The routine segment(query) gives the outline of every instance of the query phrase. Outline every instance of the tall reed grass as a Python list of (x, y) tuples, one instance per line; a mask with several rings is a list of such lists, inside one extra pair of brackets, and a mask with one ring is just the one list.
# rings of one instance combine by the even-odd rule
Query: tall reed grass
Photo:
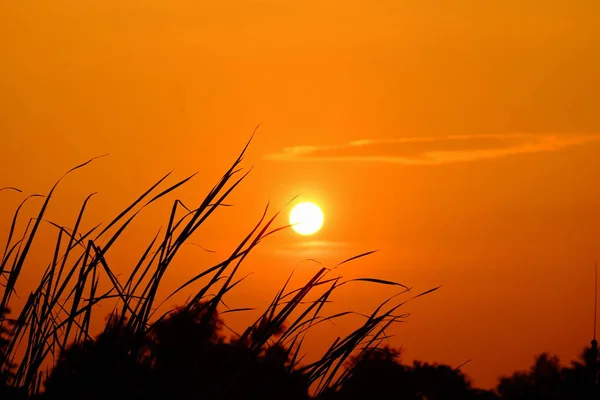
[[(150, 241), (127, 277), (117, 276), (107, 259), (107, 254), (144, 208), (162, 199), (190, 181), (194, 175), (166, 186), (169, 173), (158, 180), (106, 225), (83, 230), (82, 224), (91, 195), (81, 205), (74, 225), (70, 227), (46, 220), (45, 215), (57, 187), (64, 178), (91, 163), (93, 159), (71, 169), (45, 195), (37, 216), (28, 220), (23, 235), (17, 237), (15, 228), (25, 219), (21, 214), (24, 204), (38, 195), (26, 196), (14, 213), (0, 261), (1, 300), (0, 305), (0, 332), (4, 332), (1, 350), (0, 365), (6, 386), (23, 389), (31, 398), (43, 391), (43, 384), (58, 356), (72, 345), (95, 340), (91, 322), (95, 314), (108, 312), (100, 304), (117, 304), (112, 314), (112, 324), (141, 337), (149, 336), (160, 322), (172, 314), (172, 309), (159, 313), (160, 305), (182, 291), (191, 295), (182, 308), (195, 313), (212, 312), (225, 307), (224, 313), (242, 312), (248, 308), (226, 309), (223, 299), (245, 279), (239, 276), (240, 265), (263, 240), (289, 226), (274, 226), (279, 212), (269, 214), (268, 206), (254, 227), (224, 260), (203, 270), (180, 285), (160, 303), (157, 294), (166, 272), (185, 243), (206, 222), (248, 175), (240, 165), (252, 138), (231, 166), (202, 201), (190, 209), (180, 200), (173, 201), (165, 230)], [(358, 355), (381, 344), (390, 325), (406, 316), (398, 311), (408, 299), (400, 301), (398, 295), (409, 292), (410, 288), (399, 283), (375, 278), (361, 278), (345, 280), (332, 269), (323, 266), (299, 288), (289, 288), (289, 279), (277, 293), (258, 319), (235, 339), (255, 354), (273, 345), (283, 346), (287, 353), (289, 370), (299, 371), (305, 375), (315, 395), (339, 386), (352, 372), (343, 366), (351, 355)], [(364, 315), (364, 322), (345, 337), (338, 337), (317, 361), (301, 365), (301, 355), (307, 332), (314, 326), (352, 314), (350, 310), (332, 315), (325, 315), (324, 310), (334, 291), (351, 282), (398, 287), (399, 292), (381, 303), (370, 315)], [(23, 300), (23, 307), (13, 307), (17, 283), (32, 266), (27, 263), (42, 224), (49, 224), (57, 230), (54, 249), (38, 283)], [(373, 253), (367, 251), (341, 262), (338, 266)], [(0, 195), (19, 190), (8, 186), (0, 190)], [(317, 300), (309, 300), (309, 294), (315, 294)], [(411, 298), (432, 292), (435, 288)]]

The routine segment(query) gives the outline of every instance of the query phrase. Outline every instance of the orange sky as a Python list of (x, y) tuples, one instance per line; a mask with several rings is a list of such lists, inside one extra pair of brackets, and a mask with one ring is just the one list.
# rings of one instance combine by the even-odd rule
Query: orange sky
[[(45, 192), (65, 170), (95, 155), (112, 153), (64, 183), (49, 217), (70, 224), (86, 194), (98, 190), (88, 217), (96, 223), (111, 217), (162, 174), (174, 168), (177, 178), (200, 169), (200, 176), (181, 193), (188, 198), (205, 194), (233, 159), (258, 123), (263, 122), (244, 164), (256, 168), (233, 198), (236, 207), (222, 212), (206, 230), (203, 246), (229, 251), (258, 218), (268, 200), (278, 210), (296, 193), (323, 206), (327, 223), (317, 235), (305, 239), (288, 231), (264, 243), (244, 268), (255, 273), (233, 297), (240, 305), (269, 299), (297, 263), (310, 256), (330, 263), (376, 247), (381, 252), (348, 266), (344, 274), (398, 280), (421, 291), (442, 283), (444, 289), (407, 306), (409, 322), (394, 329), (393, 345), (405, 347), (405, 357), (456, 364), (473, 359), (464, 369), (479, 386), (492, 386), (497, 376), (529, 365), (535, 353), (550, 350), (565, 358), (572, 358), (591, 338), (593, 264), (600, 256), (600, 118), (600, 2), (593, 0), (536, 1), (532, 0), (477, 1), (389, 0), (372, 1), (110, 0), (95, 2), (76, 0), (7, 0), (0, 2), (0, 186), (18, 186), (26, 193)], [(339, 292), (336, 307), (366, 310), (382, 298), (382, 291), (366, 287)], [(168, 202), (152, 210), (128, 239), (142, 250), (148, 227), (163, 224)], [(0, 196), (2, 235), (20, 198), (14, 194)], [(185, 256), (195, 269), (220, 257), (190, 253)], [(113, 263), (127, 265), (129, 251), (114, 252)]]

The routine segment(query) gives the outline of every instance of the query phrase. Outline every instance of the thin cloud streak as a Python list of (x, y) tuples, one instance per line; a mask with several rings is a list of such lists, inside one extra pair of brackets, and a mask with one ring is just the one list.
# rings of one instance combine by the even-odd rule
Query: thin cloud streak
[(310, 241), (302, 241), (280, 245), (274, 252), (276, 254), (288, 256), (292, 255), (297, 257), (312, 258), (326, 256), (341, 255), (347, 253), (347, 248), (351, 247), (352, 243), (347, 242), (333, 241), (312, 240)]
[(567, 148), (600, 140), (600, 135), (554, 134), (540, 134), (510, 133), (512, 134), (470, 135), (454, 135), (442, 137), (409, 137), (393, 139), (365, 139), (352, 141), (344, 144), (324, 146), (301, 146), (287, 147), (278, 152), (269, 154), (265, 158), (272, 161), (303, 162), (350, 162), (381, 163), (411, 165), (436, 165), (460, 162), (469, 162), (507, 157), (512, 155), (559, 151)]
[(336, 248), (343, 247), (347, 247), (352, 244), (344, 242), (328, 241), (307, 241), (305, 242), (300, 242), (296, 244), (292, 245), (293, 247), (304, 248), (330, 248), (334, 247)]

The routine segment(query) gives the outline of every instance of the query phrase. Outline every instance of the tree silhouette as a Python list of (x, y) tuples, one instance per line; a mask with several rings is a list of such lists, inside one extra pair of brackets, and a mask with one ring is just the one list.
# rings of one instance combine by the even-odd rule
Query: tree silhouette
[(342, 399), (346, 400), (363, 399), (369, 397), (380, 399), (396, 399), (415, 398), (416, 389), (409, 378), (407, 368), (396, 361), (400, 355), (400, 351), (385, 347), (380, 349), (367, 350), (360, 356), (353, 358), (348, 365), (352, 372), (348, 379), (344, 382), (337, 392), (327, 393), (323, 399), (334, 400)]
[(75, 398), (98, 399), (105, 399), (114, 397), (117, 392), (121, 396), (129, 398), (140, 398), (143, 394), (145, 379), (149, 373), (149, 364), (147, 359), (143, 358), (144, 339), (134, 333), (123, 324), (118, 322), (118, 317), (113, 315), (108, 321), (104, 331), (93, 340), (86, 340), (80, 343), (75, 343), (63, 351), (45, 383), (45, 397), (51, 399)]
[(562, 367), (558, 358), (544, 353), (536, 357), (534, 364), (528, 371), (515, 372), (512, 376), (501, 378), (496, 390), (502, 399), (513, 400), (530, 399), (535, 400), (592, 399), (598, 397), (597, 387), (594, 383), (595, 365), (592, 349), (587, 346), (582, 353), (579, 361), (572, 362), (570, 367)]
[[(281, 325), (271, 330), (268, 319), (251, 326), (239, 339), (227, 340), (221, 331), (224, 325), (212, 303), (202, 303), (176, 309), (150, 327), (136, 330), (126, 319), (114, 314), (108, 319), (104, 331), (95, 338), (76, 342), (63, 350), (45, 383), (44, 399), (88, 399), (95, 400), (115, 398), (140, 399), (154, 398), (187, 399), (191, 398), (236, 400), (240, 399), (278, 399), (309, 400), (308, 379), (291, 365), (289, 349), (265, 340), (265, 336), (276, 337), (286, 331)], [(537, 356), (531, 368), (500, 379), (495, 392), (473, 388), (464, 374), (451, 366), (416, 361), (409, 365), (401, 364), (401, 351), (387, 347), (366, 349), (347, 363), (350, 372), (341, 385), (320, 395), (319, 400), (395, 399), (446, 400), (454, 399), (467, 400), (581, 400), (597, 398), (597, 388), (593, 383), (597, 362), (594, 351), (586, 347), (578, 360), (565, 367), (561, 366), (559, 359), (546, 353)], [(0, 354), (1, 358), (0, 393), (3, 399), (26, 399), (25, 395), (10, 388), (13, 370), (4, 354), (8, 341), (6, 337), (10, 324), (5, 311), (1, 315), (3, 323), (0, 333)]]
[(74, 398), (105, 399), (114, 397), (116, 392), (121, 398), (218, 399), (308, 399), (308, 384), (300, 373), (288, 367), (288, 350), (279, 346), (270, 346), (254, 353), (245, 342), (238, 341), (226, 342), (220, 331), (221, 322), (216, 311), (202, 303), (195, 307), (177, 309), (159, 322), (144, 337), (134, 334), (121, 319), (114, 317), (110, 319), (104, 332), (95, 339), (72, 345), (62, 353), (58, 362), (47, 380), (45, 397), (51, 399)]
[(380, 349), (372, 349), (365, 352), (360, 356), (352, 360), (349, 366), (352, 370), (351, 375), (336, 392), (329, 393), (323, 398), (329, 400), (345, 400), (364, 399), (370, 397), (384, 400), (421, 399), (435, 400), (454, 399), (491, 399), (496, 398), (492, 392), (472, 389), (468, 380), (460, 371), (445, 365), (422, 363), (416, 360), (410, 367), (400, 364), (400, 351), (385, 347)]
[[(277, 345), (254, 346), (261, 342), (263, 324), (254, 325), (240, 340), (227, 341), (221, 330), (223, 325), (216, 310), (201, 302), (196, 307), (181, 307), (170, 313), (141, 335), (132, 329), (124, 318), (113, 315), (109, 319), (103, 332), (94, 339), (75, 343), (63, 351), (47, 379), (42, 397), (46, 399), (84, 398), (95, 400), (114, 398), (142, 399), (153, 398), (186, 399), (192, 398), (237, 400), (246, 399), (280, 399), (309, 400), (307, 379), (290, 365), (288, 349)], [(588, 348), (568, 367), (561, 366), (559, 359), (546, 353), (538, 355), (530, 369), (500, 379), (495, 392), (473, 388), (464, 374), (450, 366), (416, 361), (409, 365), (402, 365), (400, 350), (385, 347), (367, 349), (349, 361), (350, 373), (340, 386), (318, 396), (319, 400), (395, 399), (446, 400), (454, 399), (467, 400), (573, 400), (598, 398), (596, 388), (590, 380), (596, 364), (593, 351)], [(2, 398), (17, 398), (17, 392), (7, 392), (11, 372), (3, 358)], [(0, 343), (0, 349), (5, 348), (7, 342), (4, 338)]]

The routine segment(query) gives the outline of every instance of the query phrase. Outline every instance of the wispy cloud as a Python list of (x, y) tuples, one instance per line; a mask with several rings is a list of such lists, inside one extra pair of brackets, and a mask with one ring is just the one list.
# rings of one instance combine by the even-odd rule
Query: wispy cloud
[(474, 135), (455, 135), (443, 137), (408, 137), (392, 139), (363, 139), (335, 145), (287, 147), (278, 152), (266, 155), (264, 158), (275, 161), (299, 161), (389, 163), (411, 165), (434, 165), (499, 158), (520, 154), (558, 151), (566, 148), (596, 141), (600, 141), (600, 135), (560, 134), (537, 134), (514, 133), (510, 134)]
[(314, 240), (312, 241), (308, 241), (295, 243), (289, 246), (300, 248), (307, 248), (311, 249), (320, 248), (333, 248), (347, 247), (351, 244), (344, 242), (328, 241), (324, 241), (320, 240), (318, 241)]
[(326, 256), (333, 256), (344, 255), (348, 253), (348, 249), (353, 243), (334, 241), (321, 241), (313, 240), (311, 241), (301, 241), (279, 245), (275, 251), (276, 254), (288, 256), (292, 255), (301, 258), (316, 258)]

